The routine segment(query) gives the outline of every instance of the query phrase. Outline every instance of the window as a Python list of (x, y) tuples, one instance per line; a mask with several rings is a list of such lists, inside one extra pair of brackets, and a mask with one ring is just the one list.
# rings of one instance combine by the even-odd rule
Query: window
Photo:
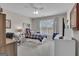
[(50, 28), (53, 27), (53, 20), (41, 20), (40, 23), (40, 27)]
[(41, 20), (40, 23), (40, 32), (47, 34), (52, 34), (53, 32), (53, 20)]

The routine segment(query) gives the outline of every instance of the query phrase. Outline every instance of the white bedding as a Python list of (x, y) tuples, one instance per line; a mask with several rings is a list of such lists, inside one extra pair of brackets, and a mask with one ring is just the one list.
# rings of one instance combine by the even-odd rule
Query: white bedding
[[(32, 42), (30, 41), (26, 41), (28, 42), (24, 43), (24, 45), (18, 46), (18, 55), (23, 56), (47, 56), (54, 55), (54, 47), (53, 49), (54, 44), (53, 41), (47, 41), (39, 45), (35, 43), (34, 44), (32, 40)], [(29, 44), (29, 42), (30, 42), (30, 43)]]
[(26, 39), (26, 43), (27, 42), (35, 44), (44, 44), (47, 40), (47, 38), (43, 38), (42, 42), (38, 41), (40, 40), (34, 39)]

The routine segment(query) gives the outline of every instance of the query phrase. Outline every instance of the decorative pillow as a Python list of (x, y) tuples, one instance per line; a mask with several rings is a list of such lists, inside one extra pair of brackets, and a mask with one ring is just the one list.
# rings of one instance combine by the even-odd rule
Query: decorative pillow
[(62, 35), (61, 34), (57, 34), (59, 35), (56, 35), (54, 39), (61, 39)]
[(13, 39), (14, 33), (6, 33), (6, 38), (8, 38)]
[(53, 33), (53, 35), (52, 40), (53, 38), (53, 41), (56, 36), (57, 35), (60, 33)]

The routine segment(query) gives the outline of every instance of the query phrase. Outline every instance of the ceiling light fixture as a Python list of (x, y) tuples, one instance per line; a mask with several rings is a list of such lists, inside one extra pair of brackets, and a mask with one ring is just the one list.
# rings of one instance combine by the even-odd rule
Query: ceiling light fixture
[(33, 14), (38, 15), (39, 13), (39, 11), (45, 9), (41, 6), (40, 2), (39, 4), (35, 4), (31, 3), (30, 6), (34, 9)]
[[(40, 5), (42, 4), (40, 3), (36, 3), (38, 4), (34, 3), (30, 3), (29, 6), (30, 8), (34, 9), (33, 14), (38, 15), (40, 13), (38, 12), (44, 9), (44, 7)], [(26, 8), (27, 8), (27, 7), (26, 6)]]
[(36, 15), (39, 13), (38, 10), (36, 10), (32, 13)]

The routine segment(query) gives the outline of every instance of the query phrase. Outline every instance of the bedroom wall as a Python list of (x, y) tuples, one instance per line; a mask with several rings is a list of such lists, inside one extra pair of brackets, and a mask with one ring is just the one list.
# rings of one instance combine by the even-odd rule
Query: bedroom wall
[(40, 21), (43, 20), (55, 20), (57, 22), (56, 26), (56, 30), (55, 27), (53, 29), (55, 30), (54, 33), (55, 31), (60, 33), (61, 35), (62, 33), (62, 18), (64, 17), (66, 20), (66, 13), (63, 13), (61, 14), (50, 16), (45, 17), (35, 18), (32, 19), (32, 30), (38, 32), (36, 31), (40, 31)]
[(32, 30), (36, 32), (39, 32), (40, 30), (40, 19), (32, 19)]
[(4, 12), (6, 15), (6, 19), (10, 19), (11, 21), (11, 28), (10, 29), (6, 29), (6, 32), (15, 32), (15, 29), (18, 27), (22, 27), (23, 25), (23, 23), (30, 24), (31, 26), (31, 19), (25, 16), (15, 13), (10, 11), (4, 10)]

